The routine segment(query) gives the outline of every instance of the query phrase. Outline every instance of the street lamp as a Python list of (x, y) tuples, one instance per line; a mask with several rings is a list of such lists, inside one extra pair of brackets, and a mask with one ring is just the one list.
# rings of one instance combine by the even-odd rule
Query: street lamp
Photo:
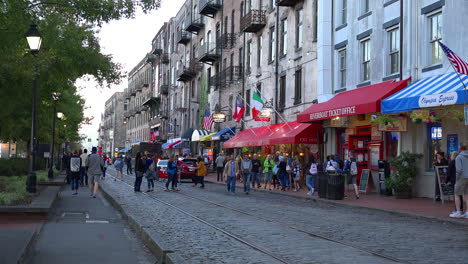
[[(30, 162), (29, 166), (30, 168), (30, 172), (27, 179), (26, 185), (26, 190), (30, 193), (36, 193), (36, 174), (35, 170), (36, 140), (36, 108), (37, 86), (37, 66), (36, 64), (34, 74), (33, 88), (32, 109), (32, 124), (31, 128), (30, 151)], [(42, 38), (37, 28), (37, 25), (31, 25), (28, 31), (25, 35), (27, 41), (32, 54), (35, 56), (38, 54), (42, 42)]]

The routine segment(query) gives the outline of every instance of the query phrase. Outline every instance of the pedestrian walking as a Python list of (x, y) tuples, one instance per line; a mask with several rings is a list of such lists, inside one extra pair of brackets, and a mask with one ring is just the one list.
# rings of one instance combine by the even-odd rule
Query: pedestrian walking
[(257, 184), (257, 188), (261, 188), (260, 181), (260, 177), (261, 163), (259, 159), (258, 161), (257, 154), (255, 154), (253, 155), (252, 164), (252, 169), (251, 173), (252, 181), (252, 188), (255, 188), (255, 184)]
[(106, 176), (106, 172), (109, 165), (108, 159), (104, 154), (102, 158), (104, 162), (104, 165), (102, 169), (102, 177), (104, 180)]
[(277, 152), (274, 157), (274, 165), (272, 171), (272, 175), (273, 185), (274, 189), (279, 189), (280, 184), (279, 179), (280, 176), (279, 171), (279, 166), (281, 159), (282, 161), (282, 156), (280, 156), (279, 152)]
[(232, 156), (227, 156), (227, 160), (224, 169), (223, 173), (227, 180), (226, 181), (227, 191), (230, 192), (235, 193), (236, 185), (236, 180), (237, 176), (240, 172), (240, 170), (238, 164), (233, 158)]
[[(448, 167), (446, 181), (445, 183), (450, 186), (451, 189), (453, 194), (455, 194), (455, 189), (454, 191), (456, 180), (456, 157), (460, 154), (457, 152), (452, 152), (450, 156), (449, 166)], [(459, 197), (461, 201), (461, 206), (460, 208), (462, 212), (464, 209), (464, 205), (463, 207), (464, 202), (463, 197), (462, 195), (459, 195)], [(455, 206), (455, 212), (457, 211)]]
[(288, 176), (287, 174), (286, 181), (286, 187), (287, 189), (291, 189), (291, 188), (294, 183), (293, 163), (293, 161), (291, 157), (286, 153), (283, 153), (283, 157), (285, 156), (287, 160), (287, 164), (286, 169)]
[(306, 177), (306, 184), (309, 189), (309, 193), (308, 191), (307, 195), (313, 195), (313, 194), (315, 190), (315, 185), (318, 174), (318, 165), (314, 157), (312, 155), (307, 166), (308, 170)]
[(280, 161), (278, 166), (279, 172), (279, 179), (281, 183), (282, 187), (281, 189), (282, 191), (286, 191), (287, 183), (287, 181), (289, 177), (289, 175), (287, 171), (288, 164), (288, 160), (286, 155), (283, 155), (282, 159)]
[[(456, 172), (455, 195), (456, 211), (448, 216), (455, 218), (459, 218), (463, 217), (468, 218), (468, 142), (466, 142), (459, 145), (460, 154), (456, 157), (455, 162)], [(461, 208), (461, 200), (459, 196), (463, 196), (465, 204), (465, 212), (464, 214)]]
[[(239, 168), (241, 168), (242, 158), (241, 154), (240, 156), (239, 154), (236, 159), (236, 162)], [(241, 181), (239, 182), (242, 182), (242, 177), (240, 172), (237, 176), (237, 179)]]
[(348, 184), (352, 184), (354, 189), (356, 199), (359, 199), (359, 192), (357, 183), (358, 167), (357, 161), (355, 158), (355, 154), (352, 150), (349, 154), (350, 158), (345, 162), (344, 169), (343, 171), (347, 174), (348, 178)]
[(69, 168), (71, 175), (71, 187), (72, 191), (74, 191), (73, 195), (77, 195), (78, 193), (78, 189), (80, 177), (80, 173), (82, 165), (82, 161), (78, 153), (79, 152), (75, 150), (75, 151), (72, 157), (70, 157)]
[(265, 160), (263, 165), (264, 183), (264, 189), (268, 189), (267, 188), (271, 191), (271, 183), (273, 175), (273, 169), (275, 165), (275, 164), (272, 158), (272, 155), (268, 154)]
[(142, 152), (137, 152), (135, 159), (135, 175), (136, 175), (135, 179), (134, 188), (134, 192), (141, 192), (141, 188), (142, 180), (145, 170), (145, 165), (144, 156), (140, 153)]
[(224, 168), (225, 158), (223, 154), (224, 153), (220, 153), (216, 159), (215, 161), (216, 165), (217, 177), (217, 181), (223, 181), (223, 174)]
[(299, 157), (297, 154), (294, 158), (293, 165), (293, 173), (294, 177), (293, 179), (294, 187), (294, 191), (298, 191), (300, 188), (300, 184), (299, 184), (301, 176), (302, 176), (302, 165), (299, 159)]
[(104, 166), (104, 160), (96, 153), (98, 148), (94, 147), (93, 146), (92, 151), (92, 152), (88, 157), (86, 161), (86, 165), (89, 178), (89, 187), (91, 194), (92, 197), (96, 198), (96, 196), (101, 175), (102, 175), (102, 170)]
[(175, 161), (175, 158), (173, 154), (169, 159), (167, 166), (167, 169), (168, 179), (167, 179), (165, 187), (166, 187), (165, 191), (170, 191), (169, 188), (169, 184), (172, 183), (172, 190), (175, 191), (176, 189), (176, 183), (177, 165), (177, 161)]
[(241, 168), (242, 176), (244, 187), (244, 192), (247, 196), (249, 194), (250, 190), (250, 186), (252, 167), (252, 162), (247, 154), (244, 154), (244, 158), (241, 163)]
[(147, 156), (146, 162), (146, 166), (147, 168), (145, 173), (147, 181), (147, 185), (148, 187), (147, 192), (155, 191), (154, 190), (154, 181), (156, 177), (155, 175), (156, 173), (156, 165), (153, 157), (149, 154)]
[(82, 165), (80, 171), (80, 182), (82, 186), (87, 185), (88, 185), (88, 180), (86, 163), (88, 156), (88, 150), (86, 149), (85, 148), (83, 152), (80, 156), (82, 163)]
[(116, 170), (116, 178), (115, 176), (114, 180), (115, 182), (118, 177), (121, 180), (123, 180), (123, 170), (124, 162), (121, 155), (119, 155), (116, 159), (114, 163), (114, 167)]
[(205, 164), (202, 158), (202, 157), (199, 156), (197, 159), (196, 178), (195, 182), (193, 186), (195, 187), (199, 183), (201, 184), (201, 188), (204, 188), (205, 186), (204, 181), (204, 177), (205, 177), (207, 172)]
[(179, 155), (176, 155), (175, 158), (177, 166), (177, 171), (175, 181), (175, 190), (178, 191), (180, 191), (179, 190), (178, 186), (181, 185), (181, 175), (182, 167), (184, 163), (180, 160), (179, 159)]
[(67, 184), (71, 184), (71, 178), (70, 163), (70, 159), (72, 155), (72, 153), (71, 152), (67, 152), (65, 160), (66, 179), (67, 183)]
[(127, 173), (128, 175), (132, 175), (133, 174), (132, 169), (132, 157), (130, 155), (126, 155), (125, 160), (125, 161), (127, 168)]

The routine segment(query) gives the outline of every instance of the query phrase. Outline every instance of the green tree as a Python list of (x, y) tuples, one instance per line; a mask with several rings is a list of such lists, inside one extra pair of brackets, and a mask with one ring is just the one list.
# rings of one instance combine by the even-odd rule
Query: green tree
[[(53, 103), (64, 113), (67, 119), (60, 121), (60, 139), (68, 141), (79, 140), (78, 130), (82, 124), (91, 121), (83, 116), (85, 101), (77, 94), (76, 80), (85, 77), (96, 80), (100, 88), (119, 83), (123, 76), (120, 65), (112, 61), (112, 56), (103, 54), (96, 33), (102, 24), (116, 19), (133, 17), (137, 9), (141, 8), (145, 13), (160, 6), (160, 0), (54, 0), (50, 1), (0, 0), (0, 121), (0, 140), (28, 141), (30, 137), (31, 117), (32, 83), (36, 73), (39, 86), (37, 104), (38, 127), (37, 132), (39, 142), (50, 143)], [(39, 54), (35, 57), (29, 53), (24, 34), (32, 23), (37, 24), (43, 38), (43, 42)], [(52, 96), (55, 92), (60, 94), (58, 101), (54, 101)]]

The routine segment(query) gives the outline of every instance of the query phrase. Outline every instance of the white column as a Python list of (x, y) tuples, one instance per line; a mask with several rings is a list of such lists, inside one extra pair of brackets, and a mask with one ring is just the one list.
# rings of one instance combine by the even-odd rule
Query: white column
[(333, 40), (332, 35), (334, 34), (332, 21), (333, 17), (333, 1), (318, 1), (318, 23), (317, 55), (318, 53), (317, 62), (317, 91), (319, 103), (326, 101), (333, 97), (333, 56)]

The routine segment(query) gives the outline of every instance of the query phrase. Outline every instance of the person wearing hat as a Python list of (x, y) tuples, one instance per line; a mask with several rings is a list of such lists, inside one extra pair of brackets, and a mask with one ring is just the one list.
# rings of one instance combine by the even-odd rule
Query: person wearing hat
[(96, 198), (96, 194), (98, 189), (99, 180), (102, 174), (102, 169), (104, 166), (104, 160), (97, 153), (97, 148), (93, 146), (92, 151), (92, 152), (88, 157), (86, 161), (86, 167), (88, 168), (89, 186), (91, 192), (91, 196), (95, 198)]

